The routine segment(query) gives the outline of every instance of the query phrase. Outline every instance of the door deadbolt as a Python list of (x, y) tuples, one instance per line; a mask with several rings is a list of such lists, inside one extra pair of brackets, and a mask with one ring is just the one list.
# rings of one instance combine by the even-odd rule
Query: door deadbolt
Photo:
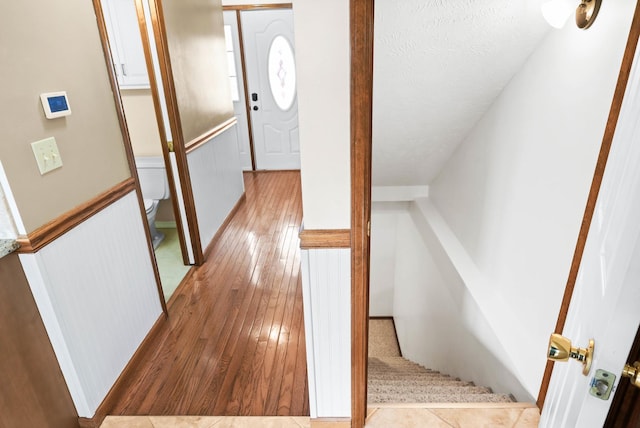
[(636, 361), (633, 365), (625, 364), (623, 371), (622, 376), (630, 379), (631, 384), (636, 387), (640, 388), (640, 361)]
[(590, 371), (594, 349), (594, 340), (590, 338), (588, 348), (581, 348), (573, 347), (570, 340), (558, 334), (552, 334), (549, 341), (549, 345), (547, 357), (550, 361), (561, 362), (567, 361), (570, 359), (575, 359), (583, 364), (583, 375), (587, 376)]

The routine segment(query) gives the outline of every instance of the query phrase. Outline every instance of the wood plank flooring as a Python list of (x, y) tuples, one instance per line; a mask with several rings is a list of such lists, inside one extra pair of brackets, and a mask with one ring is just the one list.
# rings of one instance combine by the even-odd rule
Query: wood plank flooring
[(245, 173), (246, 199), (218, 240), (204, 265), (194, 270), (177, 290), (168, 305), (169, 319), (150, 351), (146, 363), (128, 382), (129, 388), (118, 400), (111, 415), (176, 415), (307, 416), (309, 412), (298, 234), (302, 216), (299, 172), (274, 172)]

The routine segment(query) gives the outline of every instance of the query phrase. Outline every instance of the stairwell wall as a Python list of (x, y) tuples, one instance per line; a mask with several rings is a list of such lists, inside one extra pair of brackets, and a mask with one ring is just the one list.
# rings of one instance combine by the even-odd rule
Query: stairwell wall
[[(522, 325), (519, 329), (513, 328), (500, 338), (507, 348), (524, 350), (518, 363), (531, 381), (527, 385), (528, 393), (535, 395), (545, 367), (545, 351), (549, 335), (554, 329), (581, 221), (619, 70), (635, 1), (627, 0), (603, 6), (597, 21), (588, 31), (579, 30), (569, 22), (562, 31), (554, 31), (544, 40), (455, 153), (430, 188), (433, 202), (468, 254), (483, 278), (518, 316)], [(500, 306), (484, 310), (500, 311)]]
[[(434, 233), (419, 203), (426, 198), (417, 201), (395, 202), (375, 202), (372, 207), (372, 252), (370, 306), (372, 310), (391, 306), (390, 312), (384, 314), (393, 316), (403, 357), (427, 367), (490, 388), (495, 392), (514, 395), (519, 401), (533, 401), (533, 396), (526, 391), (521, 380), (514, 375), (515, 371), (498, 337), (465, 282), (465, 276), (451, 260)], [(380, 279), (390, 277), (393, 284), (390, 297), (381, 292), (388, 284)]]

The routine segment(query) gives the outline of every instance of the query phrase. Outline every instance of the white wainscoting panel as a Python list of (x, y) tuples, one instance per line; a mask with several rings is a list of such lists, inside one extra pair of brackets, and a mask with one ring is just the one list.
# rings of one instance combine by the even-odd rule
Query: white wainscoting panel
[(236, 125), (233, 125), (220, 134), (187, 155), (189, 168), (202, 249), (204, 251), (222, 224), (244, 192), (244, 186), (237, 145), (237, 138)]
[(328, 418), (351, 417), (351, 315), (350, 311), (351, 293), (351, 249), (311, 249), (301, 251), (301, 260), (304, 306), (305, 326), (309, 388), (310, 410), (311, 418)]
[(162, 312), (153, 267), (146, 240), (143, 221), (135, 193), (131, 192), (34, 254), (22, 254), (20, 258), (77, 410), (80, 417), (91, 417)]

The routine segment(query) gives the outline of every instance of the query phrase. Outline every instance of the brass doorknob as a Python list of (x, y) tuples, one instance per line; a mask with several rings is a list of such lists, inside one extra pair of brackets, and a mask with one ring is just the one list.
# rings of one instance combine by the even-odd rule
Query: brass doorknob
[(573, 359), (577, 360), (583, 364), (583, 375), (587, 376), (590, 370), (594, 349), (594, 340), (590, 338), (588, 348), (581, 348), (573, 347), (570, 340), (558, 334), (552, 334), (549, 341), (548, 355), (548, 359), (553, 361), (560, 362), (568, 361), (569, 359)]
[(640, 388), (640, 361), (636, 361), (633, 365), (625, 364), (623, 371), (622, 376), (630, 378), (630, 382), (636, 387)]

